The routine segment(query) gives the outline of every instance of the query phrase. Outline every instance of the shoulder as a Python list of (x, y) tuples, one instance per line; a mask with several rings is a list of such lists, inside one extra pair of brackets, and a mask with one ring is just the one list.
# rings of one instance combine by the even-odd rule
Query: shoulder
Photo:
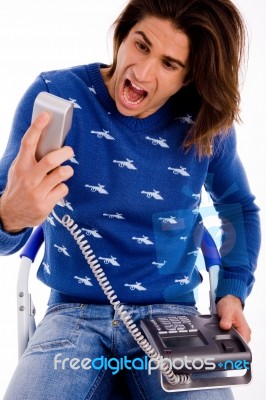
[(80, 91), (83, 86), (87, 91), (90, 80), (89, 75), (89, 70), (93, 65), (95, 69), (97, 64), (91, 64), (89, 65), (83, 65), (62, 69), (41, 72), (36, 78), (33, 82), (28, 88), (24, 94), (18, 106), (20, 108), (28, 105), (32, 108), (33, 103), (38, 93), (42, 91), (47, 91), (51, 93), (65, 98), (69, 96), (74, 92)]
[(86, 79), (88, 75), (88, 69), (89, 65), (77, 65), (79, 66), (74, 66), (66, 68), (54, 70), (44, 71), (40, 73), (40, 75), (43, 79), (48, 81), (53, 80), (58, 80), (56, 81), (64, 80), (66, 77), (75, 79), (75, 77), (81, 79)]
[(58, 92), (67, 91), (68, 89), (79, 88), (83, 86), (87, 88), (90, 84), (90, 71), (95, 68), (97, 68), (98, 64), (91, 64), (87, 65), (80, 65), (62, 69), (47, 71), (41, 73), (40, 77), (45, 83), (49, 91), (54, 92)]

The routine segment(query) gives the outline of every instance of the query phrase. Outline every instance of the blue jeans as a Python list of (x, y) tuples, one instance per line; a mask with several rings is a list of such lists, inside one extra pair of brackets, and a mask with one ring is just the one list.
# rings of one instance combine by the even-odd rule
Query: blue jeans
[[(90, 305), (61, 303), (49, 307), (44, 318), (38, 326), (24, 354), (20, 360), (3, 400), (82, 400), (89, 399), (98, 400), (109, 399), (114, 383), (114, 376), (118, 385), (126, 383), (130, 394), (124, 398), (162, 400), (232, 400), (233, 396), (230, 389), (217, 389), (168, 393), (161, 389), (158, 371), (153, 371), (150, 375), (147, 370), (138, 368), (140, 364), (135, 368), (124, 368), (122, 377), (117, 373), (117, 366), (114, 359), (122, 359), (125, 355), (129, 359), (145, 359), (144, 355), (111, 306), (105, 305)], [(149, 306), (125, 306), (135, 323), (139, 326), (140, 319), (162, 315), (186, 315), (198, 313), (194, 307), (175, 305), (153, 305)], [(110, 365), (106, 364), (111, 357), (113, 361)]]

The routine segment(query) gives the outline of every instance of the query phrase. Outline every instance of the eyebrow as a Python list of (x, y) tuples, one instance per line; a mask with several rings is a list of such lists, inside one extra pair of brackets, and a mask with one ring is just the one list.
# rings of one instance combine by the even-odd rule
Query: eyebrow
[[(184, 68), (186, 67), (184, 63), (178, 59), (176, 59), (170, 56), (163, 56), (164, 59), (170, 62), (175, 63), (181, 67)], [(141, 36), (148, 46), (152, 48), (153, 46), (151, 42), (143, 31), (135, 31), (135, 34), (137, 34)]]

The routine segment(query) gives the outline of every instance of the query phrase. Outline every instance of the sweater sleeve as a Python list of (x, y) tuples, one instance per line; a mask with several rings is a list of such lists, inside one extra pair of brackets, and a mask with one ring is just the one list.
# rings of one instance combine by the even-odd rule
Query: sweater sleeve
[[(31, 118), (34, 100), (39, 92), (48, 90), (45, 82), (40, 75), (29, 88), (19, 103), (16, 110), (14, 117), (8, 142), (4, 153), (0, 161), (0, 195), (4, 192), (7, 182), (8, 171), (13, 161), (16, 157), (20, 147), (21, 140), (31, 123)], [(26, 242), (29, 237), (32, 230), (31, 228), (25, 229), (19, 233), (11, 234), (4, 231), (0, 220), (0, 255), (9, 255), (18, 251)]]
[(217, 139), (214, 144), (214, 154), (210, 161), (205, 187), (210, 194), (215, 208), (221, 221), (221, 230), (222, 232), (220, 252), (222, 261), (222, 267), (219, 279), (217, 291), (217, 298), (223, 297), (228, 294), (232, 294), (241, 299), (243, 304), (250, 293), (254, 282), (254, 272), (256, 268), (261, 239), (260, 234), (260, 230), (259, 209), (255, 203), (255, 198), (251, 192), (245, 171), (237, 153), (236, 146), (236, 135), (233, 127), (226, 137)]

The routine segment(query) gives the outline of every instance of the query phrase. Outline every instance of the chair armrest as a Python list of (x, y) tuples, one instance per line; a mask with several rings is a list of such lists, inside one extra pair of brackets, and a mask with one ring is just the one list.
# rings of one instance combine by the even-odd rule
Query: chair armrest
[(38, 226), (33, 232), (31, 236), (22, 250), (20, 255), (21, 261), (20, 261), (17, 284), (17, 319), (18, 341), (18, 358), (21, 357), (27, 346), (28, 342), (35, 330), (35, 308), (33, 304), (31, 294), (29, 293), (28, 284), (31, 265), (34, 261), (37, 254), (43, 242), (44, 237), (42, 227)]

